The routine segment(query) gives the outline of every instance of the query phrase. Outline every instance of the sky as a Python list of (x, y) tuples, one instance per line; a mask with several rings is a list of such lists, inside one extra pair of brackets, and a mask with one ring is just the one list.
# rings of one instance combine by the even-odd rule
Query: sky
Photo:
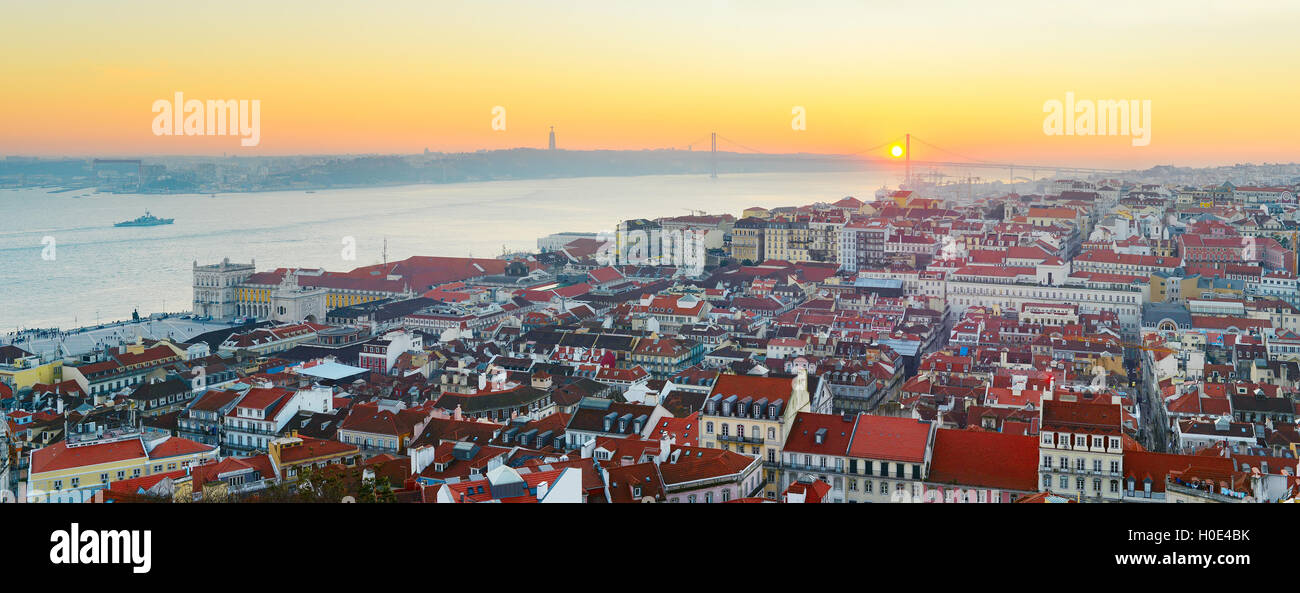
[[(886, 155), (880, 145), (910, 133), (944, 150), (913, 144), (913, 159), (958, 160), (958, 156), (990, 161), (1103, 167), (1191, 166), (1300, 160), (1300, 53), (1295, 46), (1300, 4), (1291, 0), (1243, 2), (1171, 1), (1020, 2), (774, 1), (657, 0), (653, 2), (548, 1), (244, 2), (5, 2), (0, 32), (0, 155), (71, 156), (359, 154), (545, 147), (551, 125), (562, 149), (707, 148), (710, 131), (725, 137), (721, 150)], [(188, 99), (244, 99), (260, 101), (260, 143), (246, 148), (230, 136), (154, 135), (152, 104), (179, 91)], [(1151, 101), (1150, 144), (1133, 147), (1130, 136), (1045, 135), (1045, 101), (1064, 101), (1068, 91), (1077, 99)], [(493, 129), (495, 107), (504, 107), (504, 130)], [(795, 108), (803, 108), (805, 129), (792, 129)]]

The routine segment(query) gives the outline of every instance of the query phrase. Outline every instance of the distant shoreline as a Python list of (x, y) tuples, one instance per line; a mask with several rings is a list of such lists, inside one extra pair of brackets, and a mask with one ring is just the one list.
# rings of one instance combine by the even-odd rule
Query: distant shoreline
[[(182, 196), (208, 197), (214, 195), (219, 198), (224, 194), (284, 193), (293, 192), (344, 190), (425, 186), (442, 186), (481, 183), (491, 183), (519, 181), (582, 179), (608, 179), (658, 177), (708, 177), (708, 173), (644, 173), (620, 175), (578, 175), (465, 180), (441, 182), (406, 182), (336, 185), (290, 188), (233, 189), (206, 191), (177, 191), (173, 192), (101, 190), (93, 186), (83, 187), (50, 186), (45, 184), (0, 188), (10, 190), (53, 189), (47, 194), (59, 194), (77, 191), (89, 191), (99, 194), (122, 195)], [(786, 174), (794, 173), (807, 174), (837, 174), (876, 171), (890, 167), (864, 167), (859, 169), (794, 171), (755, 171), (720, 173), (719, 176), (740, 176)]]

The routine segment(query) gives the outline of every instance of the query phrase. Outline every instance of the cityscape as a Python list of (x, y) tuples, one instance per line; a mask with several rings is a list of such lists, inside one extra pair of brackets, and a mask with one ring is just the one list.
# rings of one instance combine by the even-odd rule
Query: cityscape
[[(1058, 178), (1026, 184), (1032, 193), (993, 193), (967, 200), (962, 191), (914, 178), (868, 195), (767, 208), (619, 220), (617, 235), (575, 230), (537, 238), (535, 250), (479, 258), (424, 255), (347, 269), (259, 268), (252, 261), (193, 261), (191, 307), (88, 328), (22, 330), (5, 336), (0, 380), (5, 422), (4, 488), (30, 501), (275, 501), (299, 496), (301, 480), (327, 480), (340, 496), (429, 503), (499, 502), (840, 503), (879, 502), (1292, 502), (1296, 499), (1300, 361), (1296, 168), (1280, 168), (1265, 185), (1144, 183), (1115, 178)], [(671, 261), (684, 233), (695, 238), (700, 266)]]
[[(1070, 565), (1036, 556), (1029, 573), (1113, 586), (1111, 575), (1169, 586), (1202, 585), (1195, 568), (1267, 587), (1295, 553), (1288, 516), (1271, 505), (1300, 503), (1300, 78), (1300, 5), (1292, 0), (1102, 0), (1070, 7), (1027, 0), (882, 2), (733, 0), (451, 2), (447, 0), (226, 0), (218, 4), (72, 1), (5, 5), (0, 105), (0, 495), (9, 566), (75, 585), (133, 580), (231, 588), (251, 576), (297, 588), (339, 584), (335, 572), (359, 573), (369, 586), (436, 587), (447, 581), (552, 576), (620, 586), (630, 571), (692, 555), (698, 587), (772, 590), (777, 567), (834, 567), (870, 586), (883, 569), (926, 586), (1019, 566), (1037, 541), (1067, 542)], [(749, 541), (794, 541), (792, 562), (765, 563)], [(650, 559), (606, 559), (629, 534)], [(198, 576), (234, 558), (236, 578)], [(551, 568), (557, 551), (580, 566)]]

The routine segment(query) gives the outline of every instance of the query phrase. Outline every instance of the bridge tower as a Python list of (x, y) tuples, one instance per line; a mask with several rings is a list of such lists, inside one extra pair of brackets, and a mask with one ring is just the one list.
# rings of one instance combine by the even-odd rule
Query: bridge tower
[(910, 133), (907, 133), (905, 137), (905, 150), (904, 154), (905, 158), (905, 179), (904, 183), (910, 188), (912, 184), (911, 183), (910, 149)]
[(711, 161), (712, 167), (711, 178), (716, 179), (717, 177), (716, 155), (717, 151), (717, 136), (716, 132), (711, 132)]

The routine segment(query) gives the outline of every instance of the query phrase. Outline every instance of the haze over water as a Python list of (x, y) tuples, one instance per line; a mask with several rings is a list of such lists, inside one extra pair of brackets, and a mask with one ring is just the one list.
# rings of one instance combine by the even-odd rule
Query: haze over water
[[(878, 187), (899, 181), (884, 171), (840, 173), (790, 173), (723, 175), (716, 179), (696, 175), (552, 179), (328, 190), (205, 195), (119, 195), (82, 192), (49, 193), (43, 189), (0, 190), (0, 323), (0, 333), (30, 327), (77, 327), (128, 318), (137, 306), (141, 314), (187, 311), (192, 307), (192, 262), (215, 263), (228, 256), (234, 263), (255, 260), (259, 271), (282, 267), (302, 267), (341, 271), (381, 262), (385, 238), (389, 262), (417, 255), (496, 257), (503, 251), (536, 250), (536, 239), (552, 233), (611, 231), (619, 220), (687, 215), (687, 209), (739, 216), (744, 208), (798, 205), (853, 196), (870, 201)], [(159, 217), (176, 219), (173, 225), (150, 227), (113, 227), (114, 223), (139, 217), (147, 210)], [(56, 260), (42, 260), (43, 237), (56, 239)], [(343, 260), (343, 238), (356, 238), (356, 260)]]

